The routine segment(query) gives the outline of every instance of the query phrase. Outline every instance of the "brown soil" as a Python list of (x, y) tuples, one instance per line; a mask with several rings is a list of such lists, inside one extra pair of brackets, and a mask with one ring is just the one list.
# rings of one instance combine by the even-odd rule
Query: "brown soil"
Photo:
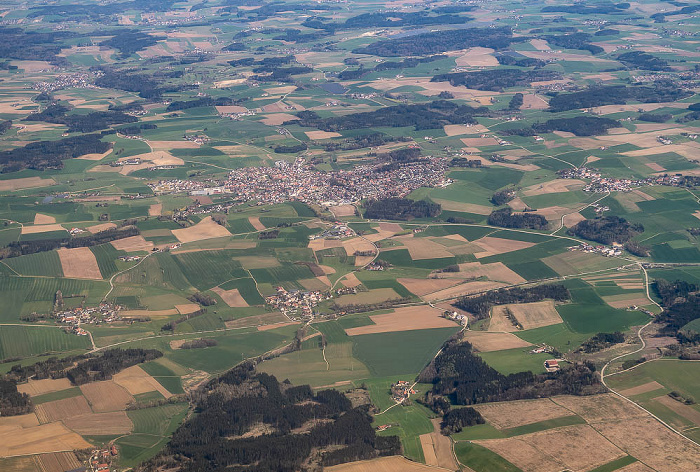
[(61, 420), (75, 416), (81, 415), (92, 412), (88, 403), (83, 396), (69, 398), (48, 402), (42, 404), (36, 405), (35, 410), (37, 417), (42, 424)]
[(78, 449), (83, 449), (93, 447), (77, 434), (69, 430), (60, 422), (47, 424), (4, 433), (0, 434), (0, 457), (47, 453)]
[(216, 287), (211, 290), (218, 294), (226, 304), (231, 307), (248, 307), (249, 305), (241, 295), (238, 289), (224, 290), (219, 287)]
[(102, 381), (85, 384), (79, 387), (90, 404), (94, 412), (109, 412), (113, 411), (124, 410), (128, 404), (134, 401), (134, 398), (129, 394), (127, 390), (113, 381)]
[(254, 217), (252, 216), (247, 218), (252, 226), (253, 226), (255, 230), (260, 231), (264, 230), (266, 229), (265, 225), (264, 225), (260, 222), (259, 217)]
[(63, 272), (65, 277), (72, 278), (101, 280), (102, 276), (95, 257), (91, 250), (85, 247), (67, 249), (63, 247), (57, 251), (60, 259)]
[(119, 250), (123, 250), (127, 252), (148, 251), (152, 250), (154, 246), (153, 242), (145, 240), (142, 235), (138, 235), (113, 241), (111, 243), (115, 249)]
[(464, 339), (473, 345), (475, 349), (481, 352), (489, 352), (509, 349), (530, 347), (531, 344), (510, 333), (481, 332), (475, 331), (469, 331), (465, 333)]
[(424, 306), (418, 306), (416, 307), (407, 307), (395, 309), (393, 313), (370, 316), (370, 318), (375, 324), (360, 327), (345, 329), (346, 333), (350, 336), (379, 333), (416, 330), (435, 328), (456, 327), (456, 323), (440, 316), (440, 311)]
[(133, 424), (124, 410), (106, 413), (91, 413), (80, 416), (77, 416), (64, 420), (64, 424), (69, 428), (79, 434), (84, 435), (114, 435), (127, 434), (133, 430)]
[(73, 387), (69, 379), (65, 378), (53, 379), (30, 380), (26, 383), (17, 385), (17, 388), (20, 393), (26, 393), (31, 396), (35, 396), (56, 391), (64, 390)]
[(272, 325), (289, 321), (289, 319), (280, 312), (273, 312), (264, 314), (245, 317), (230, 321), (225, 321), (226, 328), (231, 329), (251, 327), (256, 327), (266, 325)]
[(208, 216), (195, 225), (187, 228), (173, 230), (172, 232), (175, 237), (182, 243), (197, 241), (214, 238), (231, 236), (231, 233), (223, 226), (218, 224), (209, 216)]
[(46, 232), (59, 231), (66, 231), (60, 224), (46, 224), (33, 226), (24, 225), (21, 230), (21, 234), (33, 234)]
[(549, 399), (537, 399), (533, 400), (524, 400), (483, 404), (474, 406), (491, 425), (500, 430), (512, 428), (539, 422), (573, 415), (570, 411), (556, 404)]

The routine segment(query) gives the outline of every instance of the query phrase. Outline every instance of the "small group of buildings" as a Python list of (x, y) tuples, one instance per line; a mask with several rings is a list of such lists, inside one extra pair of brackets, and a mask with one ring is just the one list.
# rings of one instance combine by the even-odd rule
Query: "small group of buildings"
[(111, 445), (111, 446), (100, 449), (93, 450), (89, 460), (89, 472), (109, 472), (111, 470), (111, 465), (118, 455), (118, 451), (115, 445)]
[(309, 319), (313, 318), (313, 308), (323, 301), (331, 298), (330, 294), (317, 291), (287, 290), (281, 286), (276, 288), (276, 295), (266, 297), (266, 303), (278, 310), (291, 319)]
[(348, 238), (356, 236), (355, 231), (344, 223), (336, 221), (333, 226), (317, 234), (311, 235), (309, 237), (310, 240), (323, 239), (327, 239), (336, 240)]
[(465, 315), (461, 314), (456, 311), (444, 311), (443, 313), (443, 317), (454, 321), (458, 323), (463, 326), (467, 326), (468, 324), (469, 318)]
[(401, 403), (408, 399), (410, 395), (418, 393), (411, 386), (410, 382), (402, 380), (400, 380), (395, 383), (391, 385), (391, 394), (394, 401), (398, 403)]
[(611, 246), (599, 245), (591, 245), (586, 243), (582, 243), (577, 246), (570, 247), (569, 250), (576, 251), (580, 251), (588, 253), (597, 253), (607, 257), (621, 256), (624, 247), (621, 243), (613, 242)]

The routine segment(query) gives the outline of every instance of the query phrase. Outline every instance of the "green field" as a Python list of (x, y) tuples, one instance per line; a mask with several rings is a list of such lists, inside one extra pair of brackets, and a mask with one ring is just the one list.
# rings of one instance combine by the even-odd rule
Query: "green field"
[(56, 353), (74, 350), (78, 351), (87, 349), (90, 345), (88, 336), (78, 336), (66, 333), (57, 327), (3, 326), (0, 330), (0, 358), (28, 357), (46, 353)]
[(455, 445), (454, 450), (459, 462), (467, 466), (476, 472), (518, 472), (521, 470), (498, 455), (483, 447), (469, 442), (460, 442)]

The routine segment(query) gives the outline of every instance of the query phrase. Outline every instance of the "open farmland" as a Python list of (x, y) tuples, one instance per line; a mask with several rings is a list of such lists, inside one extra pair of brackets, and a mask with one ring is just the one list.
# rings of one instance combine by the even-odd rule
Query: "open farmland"
[(449, 327), (455, 326), (454, 322), (440, 316), (438, 311), (433, 309), (422, 307), (408, 307), (395, 309), (392, 313), (374, 315), (370, 316), (370, 320), (375, 324), (346, 329), (346, 333), (350, 336), (366, 334), (402, 331)]
[(102, 381), (87, 384), (80, 386), (81, 390), (94, 412), (98, 413), (122, 410), (134, 399), (124, 387), (120, 386), (114, 381)]

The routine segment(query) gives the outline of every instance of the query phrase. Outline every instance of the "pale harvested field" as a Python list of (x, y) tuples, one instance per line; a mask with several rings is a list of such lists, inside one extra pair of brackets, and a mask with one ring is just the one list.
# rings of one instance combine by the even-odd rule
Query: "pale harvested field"
[(408, 250), (412, 259), (417, 260), (441, 258), (446, 258), (454, 256), (450, 252), (446, 250), (444, 246), (429, 239), (424, 237), (414, 238), (412, 234), (405, 236), (398, 236), (394, 238), (402, 243), (404, 247)]
[(318, 130), (320, 131), (311, 131), (305, 132), (308, 138), (314, 140), (329, 139), (342, 136), (340, 133), (334, 132), (328, 132)]
[(271, 313), (267, 313), (259, 315), (255, 315), (237, 319), (235, 320), (225, 322), (226, 328), (231, 329), (236, 328), (255, 327), (265, 325), (272, 325), (289, 321), (289, 319), (280, 312), (275, 312)]
[(488, 132), (488, 128), (487, 128), (482, 125), (468, 125), (452, 124), (450, 125), (444, 125), (443, 129), (445, 133), (448, 137), (469, 134), (479, 133), (483, 133)]
[(552, 206), (550, 207), (539, 208), (535, 214), (541, 215), (550, 221), (560, 221), (562, 217), (572, 212), (572, 209), (566, 207), (558, 206)]
[(403, 278), (397, 278), (397, 281), (401, 284), (408, 290), (416, 295), (421, 296), (425, 295), (448, 288), (460, 283), (460, 279), (425, 279)]
[(543, 39), (534, 39), (530, 41), (530, 44), (538, 50), (541, 51), (547, 51), (551, 50), (551, 49), (547, 41)]
[(491, 403), (475, 405), (473, 407), (479, 411), (489, 424), (500, 430), (512, 428), (539, 422), (573, 415), (570, 411), (556, 404), (549, 399), (536, 399), (532, 400), (525, 400)]
[(79, 396), (70, 398), (48, 402), (35, 406), (35, 412), (39, 422), (43, 424), (61, 420), (75, 416), (92, 413), (87, 401), (83, 396)]
[(303, 279), (297, 280), (305, 289), (310, 290), (324, 290), (328, 289), (331, 285), (331, 283), (327, 276), (320, 276), (312, 278), (307, 279)]
[(122, 317), (141, 318), (145, 317), (154, 318), (160, 318), (175, 315), (179, 313), (176, 308), (160, 310), (125, 310), (120, 312)]
[[(587, 471), (625, 456), (625, 452), (608, 441), (589, 425), (575, 425), (518, 436), (504, 440), (482, 441), (475, 441), (493, 450), (525, 472), (557, 471), (564, 469), (575, 471)], [(543, 462), (539, 464), (533, 464), (530, 450), (541, 451)]]
[(417, 330), (434, 328), (457, 327), (454, 322), (439, 316), (440, 311), (424, 306), (419, 307), (411, 307), (397, 308), (391, 313), (370, 316), (370, 319), (376, 324), (353, 328), (349, 328), (344, 331), (350, 336), (369, 334), (391, 332)]
[(111, 435), (128, 434), (133, 428), (133, 424), (125, 411), (118, 411), (107, 413), (92, 413), (74, 417), (64, 420), (64, 424), (70, 429), (81, 435)]
[[(499, 317), (505, 319), (510, 323), (505, 316), (505, 309), (509, 309), (522, 326), (526, 330), (562, 323), (563, 321), (554, 306), (554, 302), (549, 300), (538, 302), (518, 304), (501, 305), (493, 307), (493, 318)], [(514, 329), (503, 331), (513, 331)]]
[(333, 206), (329, 208), (335, 217), (338, 218), (350, 216), (354, 216), (357, 208), (353, 205), (347, 204), (345, 205), (341, 205)]
[(665, 168), (658, 164), (656, 163), (651, 162), (644, 164), (651, 169), (656, 172), (662, 172), (666, 170)]
[(199, 310), (200, 310), (200, 306), (198, 304), (192, 303), (189, 303), (185, 304), (175, 305), (175, 309), (177, 310), (179, 314), (184, 315), (193, 313)]
[(82, 464), (77, 458), (73, 452), (57, 452), (53, 453), (43, 454), (36, 456), (36, 458), (43, 472), (61, 472), (74, 470), (80, 468)]
[(549, 105), (547, 101), (542, 97), (538, 95), (534, 94), (524, 94), (523, 99), (523, 104), (520, 109), (546, 109)]
[[(95, 153), (85, 154), (76, 158), (76, 159), (92, 161), (99, 161), (111, 154), (113, 150), (109, 148), (109, 150), (103, 153)], [(105, 109), (107, 109), (107, 105), (105, 105)]]
[(484, 281), (475, 281), (473, 282), (468, 282), (435, 292), (424, 297), (426, 301), (445, 300), (454, 298), (465, 295), (473, 294), (496, 288), (500, 288), (506, 284), (498, 282)]
[(148, 211), (148, 215), (151, 216), (160, 216), (162, 213), (162, 209), (163, 205), (160, 203), (156, 204), (153, 204), (149, 206)]
[(569, 53), (554, 51), (518, 51), (523, 55), (527, 57), (544, 60), (554, 59), (570, 61), (588, 62), (605, 63), (610, 64), (610, 67), (614, 67), (617, 63), (613, 61), (591, 56), (590, 55)]
[(489, 215), (493, 210), (493, 208), (484, 205), (465, 203), (442, 199), (432, 198), (433, 201), (440, 204), (444, 210), (464, 212), (482, 215)]
[(257, 326), (257, 330), (260, 331), (265, 331), (272, 330), (284, 327), (298, 324), (297, 322), (285, 321), (287, 322), (276, 323)]
[(84, 228), (90, 232), (90, 233), (95, 234), (99, 232), (107, 230), (117, 228), (116, 224), (112, 223), (104, 223), (102, 224), (94, 225), (86, 228)]
[(381, 288), (377, 289), (373, 289), (366, 292), (359, 292), (355, 294), (342, 295), (336, 299), (336, 303), (341, 306), (353, 304), (368, 304), (379, 303), (394, 299), (399, 299), (402, 297), (391, 288)]
[(479, 137), (475, 138), (461, 138), (461, 140), (466, 146), (473, 147), (490, 146), (494, 146), (498, 145), (498, 141), (492, 137)]
[(440, 418), (430, 420), (434, 429), (433, 433), (424, 434), (419, 437), (423, 451), (426, 464), (430, 466), (439, 467), (449, 470), (460, 470), (452, 452), (452, 442), (450, 438), (441, 434), (440, 429)]
[(635, 293), (633, 294), (627, 294), (617, 295), (602, 297), (605, 302), (609, 305), (614, 308), (626, 308), (633, 305), (639, 306), (643, 306), (651, 303), (647, 297), (641, 293)]
[(617, 391), (622, 395), (627, 397), (641, 394), (665, 388), (663, 385), (655, 381), (651, 381), (634, 387), (623, 390)]
[(33, 223), (35, 225), (39, 225), (52, 224), (56, 223), (56, 219), (55, 218), (51, 216), (38, 213), (35, 216)]
[(700, 411), (697, 410), (674, 399), (667, 395), (663, 395), (653, 399), (657, 403), (661, 404), (671, 410), (675, 413), (697, 425), (695, 426), (700, 426)]
[(0, 435), (7, 432), (19, 430), (36, 426), (40, 424), (35, 413), (31, 413), (29, 414), (6, 417), (0, 417)]
[(218, 287), (216, 287), (211, 290), (213, 291), (222, 298), (223, 301), (230, 307), (248, 307), (249, 305), (241, 295), (238, 289), (225, 290)]
[(530, 347), (531, 344), (510, 333), (469, 331), (465, 334), (464, 339), (473, 345), (475, 349), (481, 352), (489, 352), (510, 349)]
[(267, 115), (260, 121), (263, 123), (270, 126), (277, 126), (281, 125), (285, 122), (298, 119), (299, 118), (291, 114), (283, 113), (272, 113)]
[(265, 225), (261, 223), (259, 217), (250, 216), (248, 219), (249, 223), (253, 226), (255, 230), (260, 231), (262, 231), (266, 229)]
[(529, 242), (505, 239), (494, 237), (490, 237), (486, 236), (473, 242), (485, 250), (483, 252), (474, 254), (477, 258), (506, 253), (528, 248), (533, 246), (536, 244)]
[(492, 54), (494, 50), (490, 48), (479, 47), (475, 47), (470, 49), (462, 55), (455, 58), (455, 62), (457, 66), (486, 67), (494, 67), (500, 65), (496, 59)]
[(26, 383), (17, 385), (17, 388), (20, 393), (26, 393), (31, 396), (35, 396), (56, 391), (64, 390), (73, 387), (69, 379), (65, 378), (53, 379), (30, 380)]
[(113, 241), (111, 243), (114, 248), (118, 250), (123, 250), (127, 252), (148, 251), (152, 250), (154, 246), (154, 242), (145, 240), (142, 235), (137, 235)]
[(58, 224), (44, 224), (42, 225), (30, 226), (24, 225), (21, 230), (21, 234), (34, 234), (46, 232), (59, 231), (65, 231), (65, 228)]
[(477, 262), (459, 264), (460, 271), (455, 273), (448, 272), (437, 274), (446, 278), (457, 277), (463, 278), (482, 277), (486, 277), (491, 280), (505, 283), (514, 284), (525, 282), (526, 280), (501, 262), (482, 264)]
[(354, 272), (346, 275), (341, 282), (345, 287), (356, 287), (362, 284), (362, 283), (356, 276)]
[(353, 462), (329, 467), (324, 467), (324, 471), (329, 472), (430, 472), (434, 472), (435, 468), (415, 462), (409, 460), (401, 456), (390, 456), (370, 460)]
[(124, 388), (113, 381), (102, 381), (85, 384), (79, 387), (90, 404), (94, 412), (98, 413), (124, 410), (128, 404), (135, 400)]
[(532, 196), (545, 194), (566, 192), (580, 189), (585, 186), (585, 182), (577, 179), (555, 179), (542, 184), (536, 184), (525, 188), (522, 192), (524, 196)]
[(563, 218), (563, 222), (564, 226), (569, 227), (571, 227), (582, 221), (586, 220), (586, 218), (578, 212), (573, 212), (575, 213), (570, 213), (565, 215)]
[(326, 239), (319, 238), (309, 241), (308, 247), (314, 251), (318, 251), (330, 248), (343, 247), (343, 243), (337, 239)]
[(160, 393), (166, 398), (172, 396), (170, 392), (139, 366), (135, 365), (124, 370), (118, 373), (113, 376), (113, 381), (127, 390), (132, 395), (136, 395), (149, 392), (156, 391)]
[(88, 247), (70, 248), (62, 248), (57, 251), (65, 277), (72, 278), (101, 280), (102, 276), (95, 257), (91, 250)]
[(221, 114), (241, 113), (245, 113), (249, 110), (245, 107), (239, 106), (217, 106), (215, 107), (217, 111), (217, 112)]
[(619, 421), (614, 421), (593, 425), (599, 432), (615, 444), (640, 461), (659, 472), (697, 472), (700, 468), (700, 446), (685, 439), (670, 431), (653, 418), (645, 417)]
[(623, 420), (643, 417), (647, 415), (643, 410), (618, 397), (613, 394), (601, 394), (603, 395), (585, 396), (560, 396), (552, 398), (554, 402), (580, 416), (589, 423), (596, 423), (613, 419), (618, 420)]
[(209, 216), (208, 216), (195, 225), (187, 228), (173, 230), (172, 232), (175, 237), (182, 243), (197, 241), (208, 239), (231, 236), (231, 233), (223, 226), (218, 224)]
[(65, 451), (71, 451), (77, 449), (83, 449), (93, 447), (88, 443), (82, 437), (66, 428), (61, 422), (54, 422), (49, 424), (26, 428), (21, 430), (7, 432), (0, 434), (0, 457), (38, 454)]
[(669, 153), (671, 152), (676, 153), (690, 160), (696, 159), (700, 150), (696, 144), (698, 143), (685, 143), (683, 144), (660, 145), (658, 146), (639, 150), (624, 152), (623, 155), (631, 157), (649, 156), (653, 155)]

